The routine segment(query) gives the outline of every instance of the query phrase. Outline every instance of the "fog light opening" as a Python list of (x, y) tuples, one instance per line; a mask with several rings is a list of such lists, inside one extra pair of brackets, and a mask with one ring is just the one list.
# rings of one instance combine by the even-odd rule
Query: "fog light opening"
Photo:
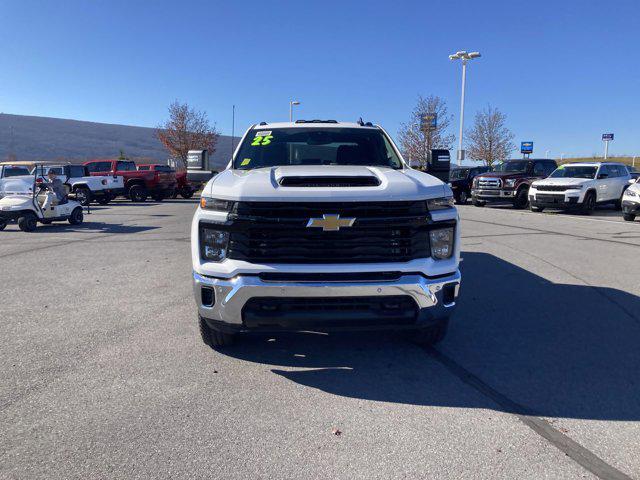
[(214, 305), (215, 303), (215, 294), (213, 289), (209, 287), (201, 287), (201, 297), (202, 305), (206, 307), (210, 307)]

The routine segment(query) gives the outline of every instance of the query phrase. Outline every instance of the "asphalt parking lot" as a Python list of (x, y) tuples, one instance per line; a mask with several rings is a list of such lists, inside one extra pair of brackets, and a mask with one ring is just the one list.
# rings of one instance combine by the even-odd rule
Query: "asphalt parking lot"
[(618, 211), (600, 210), (592, 217), (551, 213), (537, 214), (505, 208), (462, 206), (463, 283), (460, 303), (447, 339), (435, 349), (423, 349), (396, 335), (289, 335), (247, 338), (225, 352), (213, 352), (199, 339), (190, 283), (189, 227), (195, 201), (180, 200), (134, 205), (125, 201), (94, 209), (82, 226), (51, 225), (27, 235), (12, 225), (0, 234), (0, 268), (2, 283), (0, 402), (0, 478), (346, 478), (350, 479), (393, 478), (640, 478), (640, 274), (640, 222), (624, 223)]

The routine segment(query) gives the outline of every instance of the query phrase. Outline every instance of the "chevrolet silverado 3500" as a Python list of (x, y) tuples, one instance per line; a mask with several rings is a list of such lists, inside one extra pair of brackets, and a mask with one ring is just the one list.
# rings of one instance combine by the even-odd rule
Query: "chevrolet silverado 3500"
[(461, 279), (459, 268), (459, 223), (451, 189), (440, 180), (409, 167), (385, 130), (370, 123), (341, 123), (331, 120), (298, 121), (294, 123), (262, 123), (249, 128), (238, 146), (228, 167), (206, 184), (192, 222), (191, 241), (194, 292), (202, 338), (209, 347), (229, 345), (237, 333), (285, 331), (412, 330), (415, 340), (432, 345), (443, 338), (456, 303)]

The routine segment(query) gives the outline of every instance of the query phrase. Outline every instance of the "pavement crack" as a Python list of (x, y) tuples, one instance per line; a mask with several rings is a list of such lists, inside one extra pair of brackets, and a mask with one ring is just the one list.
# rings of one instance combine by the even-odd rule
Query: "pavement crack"
[(561, 451), (585, 469), (604, 480), (633, 480), (631, 477), (606, 462), (594, 453), (575, 441), (559, 430), (555, 428), (546, 420), (538, 415), (529, 408), (516, 402), (499, 392), (449, 357), (433, 347), (423, 347), (426, 353), (436, 360), (446, 369), (460, 380), (497, 404), (507, 413), (514, 415), (524, 424), (541, 437)]

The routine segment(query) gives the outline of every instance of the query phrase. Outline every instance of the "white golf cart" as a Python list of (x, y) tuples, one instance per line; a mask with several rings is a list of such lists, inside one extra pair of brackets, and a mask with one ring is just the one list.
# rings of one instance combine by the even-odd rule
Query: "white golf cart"
[(79, 202), (66, 198), (61, 201), (58, 200), (54, 192), (44, 183), (37, 183), (35, 173), (32, 178), (19, 177), (14, 180), (9, 179), (4, 186), (5, 195), (0, 201), (0, 230), (4, 230), (9, 222), (17, 221), (19, 227), (22, 231), (29, 232), (35, 230), (38, 223), (49, 224), (55, 221), (67, 221), (74, 226), (83, 223), (83, 208)]

